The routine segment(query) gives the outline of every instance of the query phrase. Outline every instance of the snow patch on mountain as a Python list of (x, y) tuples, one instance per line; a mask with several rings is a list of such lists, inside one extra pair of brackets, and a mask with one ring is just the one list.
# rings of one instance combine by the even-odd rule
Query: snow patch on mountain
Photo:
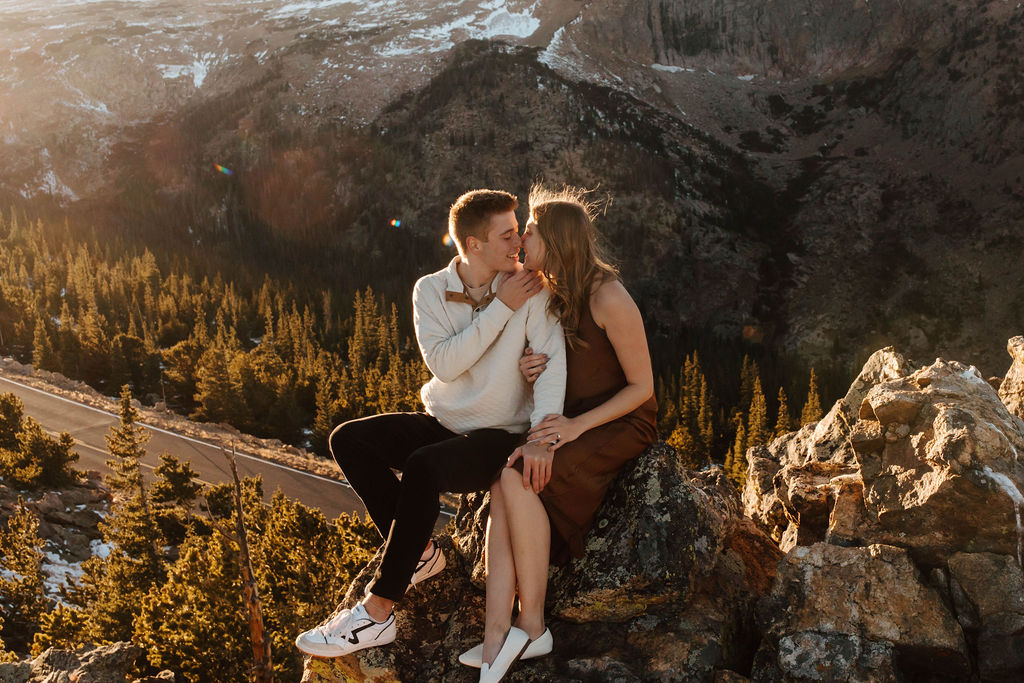
[(533, 15), (537, 7), (536, 3), (522, 12), (516, 13), (510, 13), (503, 2), (491, 2), (489, 6), (502, 5), (499, 8), (495, 8), (483, 22), (484, 28), (482, 38), (493, 38), (501, 36), (510, 36), (522, 39), (530, 37), (539, 28), (541, 21)]

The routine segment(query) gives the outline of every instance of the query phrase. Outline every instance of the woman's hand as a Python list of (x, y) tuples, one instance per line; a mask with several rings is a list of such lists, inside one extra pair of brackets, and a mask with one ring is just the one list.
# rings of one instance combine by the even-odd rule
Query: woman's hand
[(528, 436), (529, 441), (537, 441), (547, 445), (549, 450), (554, 451), (566, 443), (576, 440), (586, 429), (575, 419), (556, 414), (545, 416), (543, 421), (531, 430)]
[(531, 441), (517, 448), (509, 458), (506, 466), (510, 467), (521, 456), (523, 460), (523, 480), (524, 488), (532, 488), (535, 493), (539, 494), (550, 480), (554, 453), (542, 443)]
[(533, 383), (546, 368), (546, 364), (548, 360), (548, 356), (542, 353), (538, 354), (534, 354), (532, 348), (527, 347), (519, 361), (519, 369), (528, 383)]

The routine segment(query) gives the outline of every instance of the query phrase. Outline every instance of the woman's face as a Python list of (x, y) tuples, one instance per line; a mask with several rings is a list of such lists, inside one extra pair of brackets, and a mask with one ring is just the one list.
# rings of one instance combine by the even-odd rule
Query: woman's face
[(524, 267), (527, 269), (541, 271), (543, 270), (546, 253), (545, 245), (537, 230), (537, 225), (531, 216), (527, 223), (525, 231), (522, 237), (522, 246), (524, 253)]

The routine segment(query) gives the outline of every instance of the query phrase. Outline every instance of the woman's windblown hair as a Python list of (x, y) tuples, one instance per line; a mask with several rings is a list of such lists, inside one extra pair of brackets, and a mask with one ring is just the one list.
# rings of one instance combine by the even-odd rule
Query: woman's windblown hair
[(547, 279), (552, 293), (547, 309), (560, 320), (569, 348), (587, 345), (578, 335), (582, 314), (595, 287), (605, 281), (618, 279), (618, 270), (608, 262), (601, 249), (593, 221), (599, 205), (586, 199), (586, 190), (566, 187), (559, 191), (549, 190), (538, 184), (531, 188), (529, 200), (530, 215), (545, 246), (544, 275)]

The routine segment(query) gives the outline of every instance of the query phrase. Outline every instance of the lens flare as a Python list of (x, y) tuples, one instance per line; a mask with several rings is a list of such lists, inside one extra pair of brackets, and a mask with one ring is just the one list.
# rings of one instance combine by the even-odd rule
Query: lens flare
[(214, 164), (215, 169), (221, 173), (228, 176), (233, 176), (233, 171), (219, 164)]
[(453, 241), (450, 234), (446, 232), (442, 238), (442, 242), (444, 246), (449, 247), (453, 246)]
[(401, 227), (401, 220), (399, 219), (392, 219), (389, 224), (393, 227)]

